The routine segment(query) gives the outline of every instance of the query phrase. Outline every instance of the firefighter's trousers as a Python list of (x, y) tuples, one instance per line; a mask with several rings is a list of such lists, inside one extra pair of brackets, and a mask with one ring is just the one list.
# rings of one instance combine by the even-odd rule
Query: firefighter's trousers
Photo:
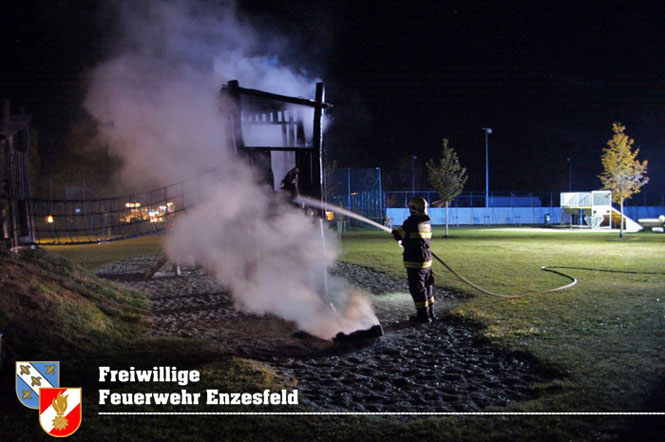
[(434, 312), (433, 308), (434, 300), (434, 292), (433, 288), (434, 280), (433, 274), (431, 268), (415, 269), (407, 268), (407, 273), (409, 289), (415, 305), (418, 319), (421, 320), (434, 319)]

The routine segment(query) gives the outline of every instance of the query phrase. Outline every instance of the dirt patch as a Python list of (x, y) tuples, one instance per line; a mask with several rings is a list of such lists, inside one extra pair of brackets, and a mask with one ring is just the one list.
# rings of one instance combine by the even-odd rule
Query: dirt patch
[(114, 264), (97, 271), (99, 275), (122, 282), (149, 294), (154, 325), (148, 333), (154, 336), (179, 336), (215, 340), (222, 352), (257, 359), (268, 363), (298, 381), (300, 403), (324, 410), (381, 411), (475, 411), (535, 397), (534, 383), (551, 379), (529, 355), (510, 351), (477, 338), (478, 326), (444, 313), (460, 301), (459, 295), (437, 288), (436, 295), (439, 320), (429, 325), (412, 325), (407, 319), (414, 309), (404, 280), (391, 278), (380, 272), (341, 262), (333, 272), (369, 292), (373, 306), (384, 328), (385, 336), (360, 344), (340, 345), (299, 332), (294, 324), (269, 315), (259, 317), (236, 312), (231, 298), (219, 284), (202, 270), (191, 267), (183, 267), (183, 276), (177, 277), (168, 267), (147, 282), (138, 277), (154, 262), (154, 257), (140, 257)]

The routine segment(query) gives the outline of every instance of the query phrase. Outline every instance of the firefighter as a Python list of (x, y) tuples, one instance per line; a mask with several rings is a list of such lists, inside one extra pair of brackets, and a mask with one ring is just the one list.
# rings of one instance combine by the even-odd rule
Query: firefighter
[(290, 170), (287, 173), (280, 183), (280, 189), (287, 200), (289, 204), (300, 209), (304, 209), (304, 205), (298, 202), (297, 200), (300, 195), (299, 184), (298, 185), (299, 177), (299, 171), (298, 167), (295, 167)]
[(298, 186), (299, 174), (299, 170), (297, 166), (289, 170), (283, 179), (280, 184), (280, 190), (286, 192), (294, 199), (300, 196), (299, 185)]
[(409, 289), (416, 308), (416, 316), (410, 319), (420, 323), (428, 323), (435, 319), (433, 306), (434, 302), (433, 288), (434, 278), (431, 268), (432, 260), (432, 255), (430, 251), (431, 229), (430, 219), (427, 213), (427, 201), (421, 197), (411, 197), (408, 202), (410, 215), (401, 227), (392, 230), (392, 236), (404, 247), (403, 260), (407, 273)]

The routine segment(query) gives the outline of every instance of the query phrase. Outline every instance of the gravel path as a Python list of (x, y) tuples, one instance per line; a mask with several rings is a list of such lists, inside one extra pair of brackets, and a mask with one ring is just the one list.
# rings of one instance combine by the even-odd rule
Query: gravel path
[(406, 320), (414, 308), (404, 279), (394, 279), (373, 270), (341, 262), (332, 273), (345, 278), (370, 294), (374, 309), (384, 328), (385, 337), (355, 347), (318, 339), (298, 331), (293, 324), (269, 315), (260, 317), (234, 312), (233, 302), (221, 286), (201, 269), (183, 266), (183, 276), (176, 277), (168, 264), (149, 281), (142, 281), (143, 272), (155, 261), (155, 257), (139, 257), (110, 265), (95, 272), (100, 276), (127, 284), (149, 295), (153, 317), (151, 336), (197, 337), (216, 341), (224, 353), (253, 358), (267, 362), (297, 380), (300, 402), (322, 410), (387, 411), (475, 411), (535, 397), (533, 384), (552, 378), (538, 369), (538, 364), (527, 355), (507, 350), (477, 338), (478, 326), (443, 313), (461, 300), (459, 296), (438, 288), (435, 293), (440, 320), (428, 325), (413, 325)]

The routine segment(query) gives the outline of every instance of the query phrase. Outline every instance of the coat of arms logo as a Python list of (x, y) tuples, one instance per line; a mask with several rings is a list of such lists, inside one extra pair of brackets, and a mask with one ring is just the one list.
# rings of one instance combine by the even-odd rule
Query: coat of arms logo
[(74, 434), (81, 425), (82, 415), (82, 388), (60, 387), (60, 361), (16, 361), (16, 393), (19, 400), (26, 407), (39, 410), (39, 421), (41, 426), (46, 433), (55, 437), (66, 437)]
[(60, 388), (42, 388), (39, 398), (39, 420), (43, 430), (49, 435), (57, 437), (66, 437), (72, 435), (80, 426), (82, 418), (81, 393), (81, 388), (62, 387)]
[(16, 361), (16, 393), (19, 400), (23, 405), (29, 408), (35, 409), (39, 409), (39, 401), (40, 389), (45, 387), (52, 388), (59, 387), (60, 370), (59, 365), (59, 361)]

